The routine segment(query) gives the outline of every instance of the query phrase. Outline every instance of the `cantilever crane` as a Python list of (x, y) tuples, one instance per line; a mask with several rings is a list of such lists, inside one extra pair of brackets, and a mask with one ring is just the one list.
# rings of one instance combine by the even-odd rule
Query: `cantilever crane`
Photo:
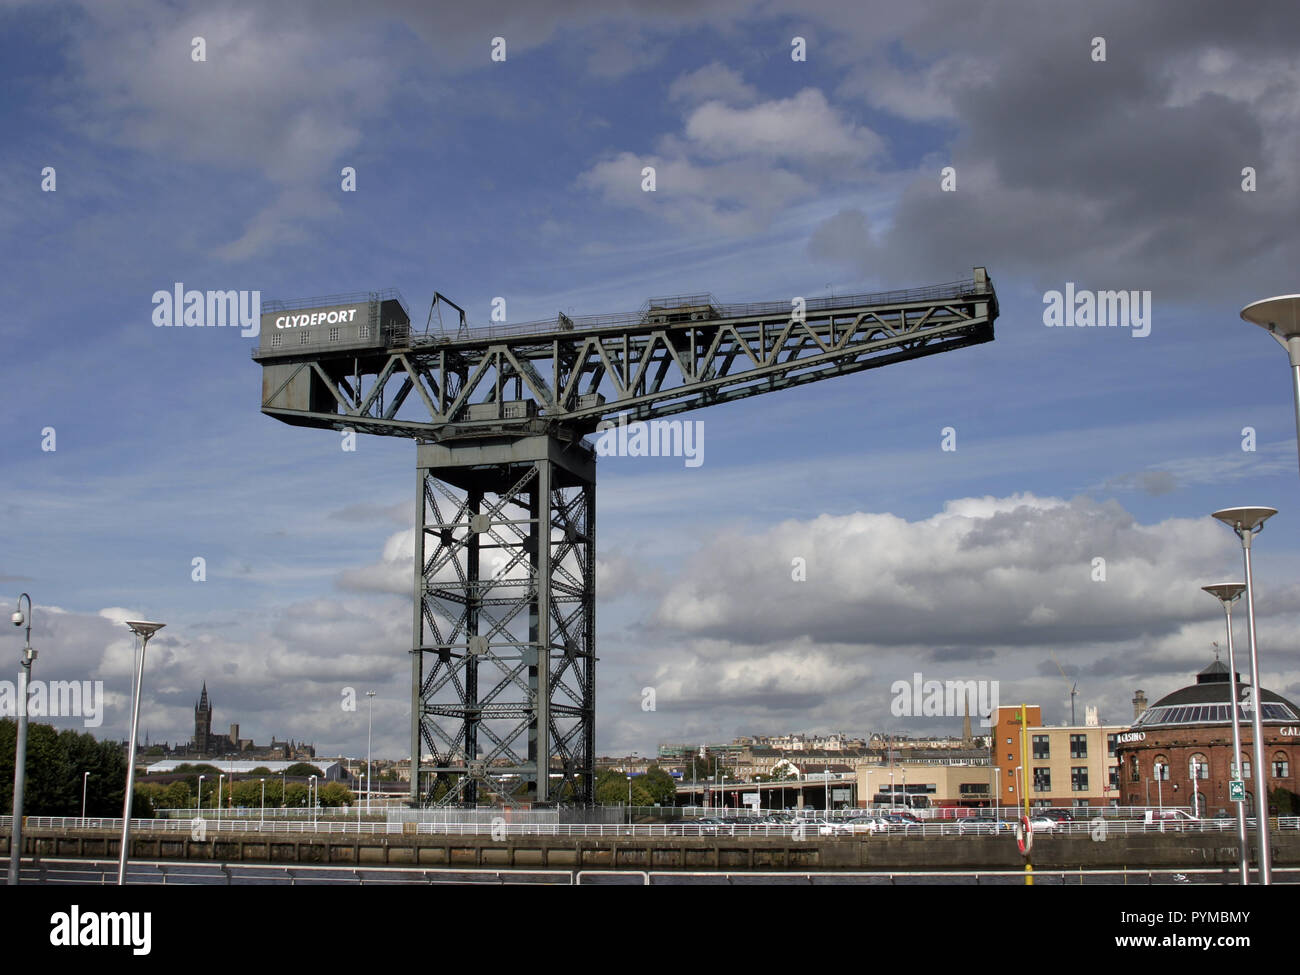
[(286, 423), (416, 439), (418, 473), (411, 687), (412, 803), (444, 786), (440, 801), (473, 803), (482, 784), (508, 800), (522, 781), (532, 802), (593, 800), (595, 750), (595, 453), (584, 437), (610, 418), (649, 420), (993, 340), (998, 298), (984, 268), (976, 268), (972, 280), (908, 291), (755, 304), (720, 304), (707, 294), (648, 301), (640, 312), (468, 329), (462, 315), (457, 333), (413, 333), (409, 315), (396, 292), (375, 292), (266, 304), (256, 359), (263, 367), (262, 412)]

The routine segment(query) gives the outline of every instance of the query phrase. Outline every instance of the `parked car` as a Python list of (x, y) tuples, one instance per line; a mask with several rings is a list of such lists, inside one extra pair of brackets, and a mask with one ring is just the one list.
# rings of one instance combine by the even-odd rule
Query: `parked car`
[(856, 835), (864, 833), (871, 835), (888, 830), (890, 825), (883, 817), (873, 816), (856, 817), (844, 824), (850, 833)]
[(1037, 815), (1030, 818), (1030, 825), (1033, 832), (1038, 833), (1042, 832), (1045, 833), (1053, 832), (1061, 823), (1057, 820), (1051, 817), (1044, 815)]
[(814, 833), (821, 836), (837, 836), (848, 832), (847, 825), (840, 823), (834, 823), (820, 817), (808, 817), (794, 821), (792, 825), (797, 835), (807, 836)]
[(1173, 828), (1181, 829), (1202, 824), (1200, 819), (1181, 809), (1147, 809), (1144, 815), (1143, 821), (1146, 826), (1156, 825), (1163, 829)]
[(893, 812), (886, 814), (882, 817), (891, 831), (900, 831), (921, 830), (922, 824), (920, 820), (912, 814), (904, 812)]
[(982, 817), (971, 817), (958, 821), (958, 832), (962, 835), (992, 835), (1014, 829), (1014, 825), (1005, 821)]

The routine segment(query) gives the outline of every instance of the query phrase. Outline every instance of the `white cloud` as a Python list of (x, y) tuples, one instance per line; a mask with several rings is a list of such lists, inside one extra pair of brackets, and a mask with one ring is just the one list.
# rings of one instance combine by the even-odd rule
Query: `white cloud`
[(731, 104), (748, 104), (758, 100), (758, 89), (744, 81), (740, 73), (718, 62), (713, 63), (678, 77), (668, 88), (668, 98), (673, 101), (700, 102), (718, 100)]
[[(993, 646), (1086, 645), (1109, 642), (1139, 633), (1166, 633), (1190, 617), (1209, 613), (1200, 603), (1199, 581), (1207, 566), (1221, 565), (1232, 541), (1208, 519), (1170, 519), (1152, 526), (1140, 525), (1117, 504), (1016, 495), (1006, 498), (961, 499), (948, 503), (942, 512), (915, 523), (888, 513), (858, 513), (785, 522), (750, 534), (722, 533), (710, 538), (660, 601), (655, 620), (671, 630), (741, 642), (777, 644), (807, 635), (817, 643), (868, 643), (879, 646), (922, 645), (977, 656)], [(807, 582), (792, 580), (792, 559), (806, 560)], [(1105, 558), (1107, 581), (1093, 581), (1093, 558)]]
[(770, 101), (745, 108), (733, 108), (720, 101), (711, 101), (695, 109), (686, 120), (685, 135), (699, 151), (713, 158), (752, 156), (799, 162), (842, 161), (860, 163), (878, 154), (883, 147), (883, 139), (868, 128), (848, 121), (828, 103), (822, 91), (808, 88), (789, 98)]

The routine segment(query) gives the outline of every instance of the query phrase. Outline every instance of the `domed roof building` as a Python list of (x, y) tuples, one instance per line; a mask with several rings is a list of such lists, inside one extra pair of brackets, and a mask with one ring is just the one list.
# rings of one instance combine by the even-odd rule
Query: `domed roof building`
[[(1235, 815), (1228, 793), (1232, 759), (1231, 696), (1232, 681), (1229, 669), (1218, 658), (1196, 675), (1196, 682), (1171, 692), (1137, 715), (1128, 732), (1119, 735), (1116, 748), (1123, 805), (1156, 805), (1189, 807), (1202, 816)], [(1300, 706), (1265, 688), (1261, 691), (1267, 784), (1270, 791), (1279, 787), (1295, 793), (1297, 784), (1293, 764), (1300, 741)], [(1238, 672), (1241, 769), (1247, 792), (1246, 813), (1253, 816), (1255, 804), (1252, 764), (1253, 744), (1250, 705), (1254, 694)], [(1140, 690), (1134, 701), (1144, 699)]]

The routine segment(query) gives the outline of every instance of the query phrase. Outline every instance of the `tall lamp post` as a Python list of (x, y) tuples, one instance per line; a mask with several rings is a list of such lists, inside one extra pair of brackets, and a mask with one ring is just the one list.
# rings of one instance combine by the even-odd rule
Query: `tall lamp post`
[(88, 770), (83, 773), (83, 797), (81, 819), (80, 825), (84, 828), (86, 815), (88, 777), (90, 773)]
[[(1251, 701), (1258, 855), (1260, 879), (1262, 885), (1271, 885), (1271, 854), (1268, 829), (1268, 797), (1263, 760), (1262, 691), (1260, 685), (1255, 620), (1253, 601), (1253, 580), (1251, 554), (1253, 536), (1261, 531), (1265, 521), (1278, 511), (1269, 507), (1237, 507), (1218, 510), (1212, 516), (1232, 528), (1242, 543), (1244, 560), (1250, 661)], [(1299, 348), (1300, 336), (1288, 348)]]
[[(1231, 606), (1245, 590), (1244, 584), (1230, 583), (1206, 586), (1202, 589), (1220, 601), (1225, 613), (1230, 676), (1229, 680), (1230, 686), (1229, 706), (1231, 717), (1233, 758), (1230, 764), (1230, 780), (1240, 779), (1240, 723), (1238, 711), (1239, 693), (1237, 687), (1237, 676), (1231, 614)], [(1243, 801), (1235, 802), (1238, 827), (1240, 883), (1244, 886), (1249, 884), (1249, 845), (1246, 826), (1245, 805)]]
[(1199, 789), (1198, 784), (1201, 768), (1199, 761), (1193, 756), (1190, 767), (1193, 789), (1193, 813), (1198, 819), (1201, 818)]
[(145, 655), (149, 639), (160, 629), (164, 627), (163, 623), (144, 621), (126, 621), (126, 624), (139, 639), (140, 647), (134, 674), (134, 698), (130, 731), (130, 741), (123, 815), (123, 826), (121, 839), (118, 876), (118, 885), (124, 885), (129, 851), (129, 840), (139, 716)]
[(376, 693), (372, 690), (365, 693), (369, 700), (369, 713), (367, 747), (366, 794), (366, 811), (368, 815), (371, 809), (370, 796), (372, 790), (371, 749), (373, 721), (373, 700)]
[(1256, 301), (1242, 309), (1240, 316), (1244, 321), (1265, 328), (1274, 339), (1287, 350), (1291, 367), (1293, 383), (1293, 396), (1296, 413), (1297, 429), (1300, 433), (1300, 295), (1284, 295)]
[[(30, 641), (32, 606), (30, 596), (23, 592), (19, 598), (16, 611), (11, 615), (11, 622), (16, 626), (26, 626), (25, 644), (20, 661), (23, 672), (18, 697), (18, 716), (15, 764), (13, 806), (13, 817), (7, 884), (18, 885), (22, 852), (22, 829), (27, 731), (28, 724), (27, 707), (32, 664), (38, 653), (31, 648)], [(28, 602), (25, 615), (22, 608), (24, 598)]]

